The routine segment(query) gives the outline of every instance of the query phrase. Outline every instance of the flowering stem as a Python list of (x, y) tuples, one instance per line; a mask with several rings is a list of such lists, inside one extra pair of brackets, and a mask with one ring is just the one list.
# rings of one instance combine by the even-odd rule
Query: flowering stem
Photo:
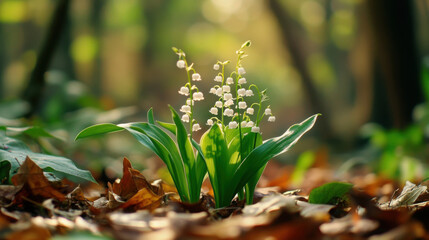
[(190, 106), (191, 110), (190, 112), (189, 129), (189, 135), (191, 141), (192, 139), (193, 131), (192, 126), (193, 128), (193, 91), (191, 79), (190, 72), (189, 74), (190, 70), (188, 69), (188, 65), (187, 61), (185, 61), (186, 65), (186, 69), (188, 80), (190, 96)]
[[(221, 115), (222, 120), (221, 121), (222, 125), (222, 129), (224, 129), (224, 107), (225, 103), (224, 98), (224, 91), (222, 90), (222, 102)], [(221, 90), (222, 88), (223, 90), (223, 87), (225, 79), (224, 74), (225, 70), (225, 66), (226, 65), (222, 64), (222, 75)]]
[(236, 74), (235, 78), (235, 82), (236, 102), (238, 117), (238, 124), (240, 141), (240, 156), (242, 159), (243, 153), (243, 145), (242, 143), (243, 139), (241, 125), (241, 117), (239, 105), (238, 85), (239, 87), (238, 80), (239, 79), (238, 70), (242, 54), (240, 53), (239, 53), (235, 71)]
[(253, 87), (255, 88), (258, 94), (258, 105), (257, 103), (258, 107), (258, 112), (256, 116), (256, 121), (255, 126), (259, 126), (259, 124), (263, 116), (260, 116), (261, 111), (262, 107), (262, 98), (261, 93), (259, 89), (256, 85), (252, 84), (250, 87), (250, 88)]

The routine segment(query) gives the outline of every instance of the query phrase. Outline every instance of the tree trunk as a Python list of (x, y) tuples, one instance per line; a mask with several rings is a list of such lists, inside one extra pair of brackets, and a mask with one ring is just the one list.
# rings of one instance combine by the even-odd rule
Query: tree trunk
[(40, 109), (41, 95), (42, 97), (46, 83), (45, 78), (45, 74), (48, 69), (56, 49), (58, 45), (64, 28), (67, 21), (68, 12), (70, 0), (60, 0), (55, 10), (49, 27), (47, 31), (46, 36), (43, 42), (39, 53), (37, 57), (36, 64), (31, 74), (29, 82), (25, 90), (24, 90), (22, 98), (27, 101), (30, 105), (30, 110), (26, 117), (30, 117), (38, 113)]
[[(423, 101), (419, 78), (420, 74), (420, 61), (417, 50), (415, 26), (413, 18), (413, 2), (400, 0), (366, 0), (365, 4), (367, 8), (372, 30), (372, 41), (374, 48), (377, 62), (376, 66), (379, 66), (379, 77), (374, 80), (384, 81), (375, 85), (381, 90), (385, 90), (387, 98), (388, 106), (383, 105), (383, 100), (376, 96), (375, 100), (379, 99), (379, 104), (375, 103), (374, 107), (373, 116), (375, 121), (387, 124), (389, 124), (381, 118), (390, 118), (394, 128), (403, 128), (412, 122), (412, 112), (415, 106)], [(381, 116), (377, 117), (377, 113), (387, 109), (390, 111), (389, 115)]]

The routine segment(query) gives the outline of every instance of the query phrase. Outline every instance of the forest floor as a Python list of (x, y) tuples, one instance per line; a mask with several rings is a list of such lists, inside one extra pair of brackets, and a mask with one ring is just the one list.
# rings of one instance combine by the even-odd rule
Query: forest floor
[[(334, 179), (332, 169), (314, 168), (307, 171), (303, 183), (299, 186), (292, 188), (288, 177), (291, 173), (287, 167), (276, 166), (267, 168), (261, 183), (263, 187), (257, 189), (253, 205), (245, 205), (243, 201), (234, 200), (229, 207), (216, 209), (208, 183), (204, 185), (200, 202), (195, 204), (186, 204), (181, 202), (174, 187), (170, 186), (159, 180), (150, 182), (124, 158), (123, 177), (104, 186), (93, 184), (79, 186), (68, 181), (49, 182), (43, 171), (28, 157), (12, 180), (14, 185), (0, 185), (0, 239), (208, 239), (409, 239), (429, 239), (429, 195), (424, 184), (416, 184), (408, 183), (404, 186), (399, 186), (397, 182), (379, 177), (369, 172), (359, 171), (345, 179)], [(308, 203), (308, 195), (310, 190), (325, 183), (339, 180), (352, 183), (353, 187), (345, 199), (333, 205)]]

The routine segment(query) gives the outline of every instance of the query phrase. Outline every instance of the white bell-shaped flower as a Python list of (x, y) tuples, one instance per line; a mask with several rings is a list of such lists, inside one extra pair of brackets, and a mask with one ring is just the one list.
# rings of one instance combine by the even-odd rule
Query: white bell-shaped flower
[(192, 80), (195, 81), (201, 81), (202, 79), (201, 80), (201, 75), (199, 73), (195, 73), (193, 74), (192, 75)]
[(246, 78), (240, 78), (238, 81), (239, 84), (246, 84), (247, 83)]
[(215, 77), (214, 80), (214, 81), (218, 82), (222, 82), (222, 76), (219, 76), (219, 75)]
[(186, 102), (187, 105), (192, 106), (194, 105), (194, 100), (192, 100), (192, 103), (190, 99), (187, 99)]
[(271, 115), (272, 113), (270, 108), (266, 108), (264, 113), (266, 114), (264, 115)]
[(240, 75), (244, 75), (246, 72), (244, 68), (243, 67), (239, 67), (241, 68), (238, 68), (238, 74)]
[(197, 131), (201, 129), (200, 125), (198, 123), (194, 123), (196, 124), (193, 124), (192, 129), (192, 131)]
[(254, 126), (251, 128), (251, 132), (257, 133), (260, 132), (260, 128), (258, 126)]
[(214, 64), (213, 69), (215, 70), (219, 70), (220, 66), (219, 64)]
[(252, 121), (248, 121), (246, 126), (249, 127), (253, 127), (254, 126), (254, 122)]
[(226, 84), (229, 84), (230, 85), (234, 83), (234, 81), (232, 77), (228, 77), (226, 80)]
[(184, 60), (178, 60), (176, 64), (177, 67), (181, 69), (185, 68), (186, 66), (186, 64)]
[(247, 127), (247, 121), (242, 121), (240, 125), (241, 125), (242, 128)]
[(246, 113), (249, 115), (253, 115), (254, 113), (254, 108), (250, 107), (248, 109), (247, 107)]
[(237, 92), (239, 96), (245, 96), (246, 90), (247, 89), (242, 88), (240, 89), (238, 89)]
[(269, 122), (275, 122), (276, 119), (275, 116), (270, 116), (268, 119)]
[(232, 99), (232, 94), (231, 93), (227, 93), (225, 94), (224, 95), (224, 100), (226, 101)]
[(245, 101), (240, 101), (238, 104), (239, 109), (246, 109), (247, 107), (247, 105)]
[(232, 109), (228, 108), (229, 109), (225, 109), (224, 114), (225, 116), (232, 117), (234, 115), (234, 111)]
[(180, 112), (189, 113), (191, 113), (191, 107), (188, 105), (182, 105), (180, 109)]
[(187, 96), (189, 95), (189, 88), (185, 86), (182, 86), (178, 92), (179, 92), (179, 94)]
[(214, 94), (216, 94), (216, 88), (212, 87), (211, 89), (210, 87), (209, 93)]
[(224, 93), (228, 93), (232, 90), (230, 90), (230, 86), (226, 85), (222, 86), (222, 88)]
[(216, 88), (216, 95), (220, 97), (221, 97), (223, 92), (222, 88), (218, 88), (217, 90)]
[(224, 104), (227, 108), (228, 107), (234, 104), (234, 101), (231, 99), (228, 100), (224, 102), (226, 103)]
[(211, 114), (216, 115), (218, 114), (218, 108), (214, 107), (212, 107), (209, 111)]
[(215, 105), (217, 108), (222, 108), (223, 105), (221, 101), (217, 101), (216, 100)]
[(212, 126), (214, 122), (213, 121), (212, 119), (208, 119), (206, 123), (206, 125)]
[(193, 98), (195, 101), (199, 101), (204, 100), (204, 97), (202, 92), (197, 92), (193, 93)]
[(181, 119), (182, 121), (188, 123), (189, 121), (189, 115), (188, 114), (184, 114)]
[(230, 129), (234, 129), (237, 128), (238, 125), (236, 121), (231, 121), (228, 125), (228, 126)]
[(247, 97), (254, 96), (253, 92), (250, 88), (249, 90), (246, 90), (245, 95)]

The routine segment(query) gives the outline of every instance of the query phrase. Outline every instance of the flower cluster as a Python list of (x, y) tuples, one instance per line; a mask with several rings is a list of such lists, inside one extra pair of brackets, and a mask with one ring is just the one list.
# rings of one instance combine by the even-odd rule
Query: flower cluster
[[(217, 122), (231, 129), (250, 127), (252, 132), (260, 132), (259, 123), (265, 115), (269, 116), (267, 121), (274, 122), (276, 116), (272, 115), (271, 108), (268, 106), (265, 110), (261, 111), (263, 102), (268, 100), (265, 90), (261, 92), (255, 84), (251, 84), (246, 89), (247, 79), (243, 76), (246, 74), (246, 70), (242, 65), (242, 60), (245, 56), (243, 48), (251, 44), (246, 42), (237, 52), (238, 58), (235, 70), (229, 75), (225, 77), (225, 68), (229, 61), (218, 61), (213, 67), (214, 71), (219, 71), (213, 80), (218, 83), (210, 89), (209, 93), (213, 94), (219, 97), (212, 108), (208, 111), (214, 116), (207, 120), (207, 125), (212, 125)], [(249, 105), (248, 102), (254, 98), (250, 98), (255, 96), (254, 91), (257, 93), (258, 101)], [(227, 125), (226, 121), (225, 117), (231, 118)], [(258, 110), (254, 116), (256, 106)]]
[(186, 100), (186, 104), (181, 106), (180, 110), (183, 114), (181, 118), (182, 122), (190, 123), (191, 132), (200, 130), (201, 128), (197, 121), (193, 117), (193, 109), (195, 101), (199, 101), (204, 100), (204, 96), (202, 92), (200, 92), (197, 86), (191, 82), (201, 81), (202, 79), (200, 74), (196, 72), (194, 68), (193, 69), (193, 64), (189, 65), (186, 60), (186, 55), (181, 49), (173, 48), (173, 51), (179, 56), (179, 60), (177, 61), (176, 66), (180, 69), (185, 69), (187, 73), (188, 78), (188, 82), (184, 86), (180, 87), (178, 93), (188, 97)]

